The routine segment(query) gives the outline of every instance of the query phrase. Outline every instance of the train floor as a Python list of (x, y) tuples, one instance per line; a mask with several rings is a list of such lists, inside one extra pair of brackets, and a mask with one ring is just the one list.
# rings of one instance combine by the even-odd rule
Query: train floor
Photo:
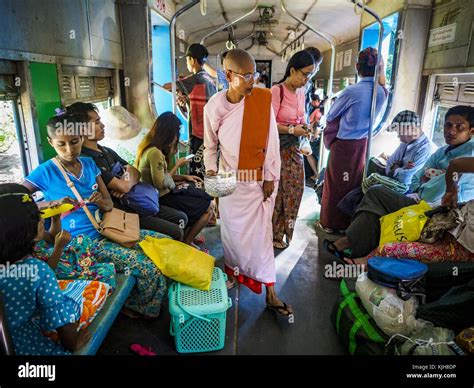
[[(332, 264), (333, 260), (322, 248), (322, 238), (318, 238), (313, 225), (318, 218), (319, 210), (314, 190), (306, 188), (296, 226), (294, 238), (289, 248), (283, 251), (275, 251), (277, 276), (276, 290), (282, 300), (292, 305), (294, 312), (293, 322), (265, 308), (264, 292), (259, 296), (243, 286), (236, 287), (228, 292), (234, 305), (227, 311), (227, 321), (225, 346), (223, 350), (205, 354), (222, 355), (339, 355), (347, 354), (339, 342), (330, 316), (338, 295), (339, 282), (323, 278), (325, 264)], [(98, 353), (102, 355), (124, 355), (131, 354), (130, 345), (136, 343), (151, 347), (158, 355), (168, 355), (177, 354), (173, 338), (169, 333), (170, 317), (167, 302), (163, 305), (161, 316), (154, 320), (134, 320), (120, 313)], [(205, 229), (206, 245), (220, 267), (223, 263), (223, 250), (220, 241), (219, 226)]]

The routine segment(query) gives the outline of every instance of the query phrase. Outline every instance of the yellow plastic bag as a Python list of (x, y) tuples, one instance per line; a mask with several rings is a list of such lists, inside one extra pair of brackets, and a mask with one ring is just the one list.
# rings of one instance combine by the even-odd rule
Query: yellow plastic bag
[(146, 235), (145, 240), (141, 241), (139, 244), (145, 253), (156, 265), (164, 275), (176, 281), (201, 290), (209, 291), (212, 279), (212, 275), (215, 261), (213, 257), (190, 246), (183, 243), (166, 238), (157, 239)]
[(420, 201), (420, 203), (406, 207), (382, 217), (380, 218), (381, 228), (381, 232), (379, 246), (381, 249), (385, 243), (398, 242), (409, 242), (416, 241), (420, 238), (421, 232), (428, 218), (424, 213), (432, 208), (424, 201)]

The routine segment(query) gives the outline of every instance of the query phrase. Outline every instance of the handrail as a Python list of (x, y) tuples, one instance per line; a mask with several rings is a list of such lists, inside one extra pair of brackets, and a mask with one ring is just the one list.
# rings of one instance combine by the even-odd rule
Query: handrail
[[(327, 88), (327, 99), (325, 105), (325, 109), (326, 115), (329, 111), (331, 104), (331, 99), (333, 90), (333, 84), (335, 61), (336, 51), (334, 42), (324, 33), (318, 31), (312, 27), (305, 21), (289, 12), (287, 8), (284, 0), (281, 0), (281, 4), (283, 11), (287, 13), (291, 17), (295, 20), (307, 27), (307, 28), (330, 44), (331, 48), (331, 57), (330, 74), (328, 83)], [(318, 169), (320, 172), (323, 163), (323, 159), (324, 147), (320, 145), (320, 153), (318, 161)], [(323, 144), (323, 139), (324, 133), (321, 134), (320, 144)]]
[(260, 0), (256, 0), (255, 5), (252, 9), (252, 10), (234, 20), (230, 22), (225, 23), (225, 24), (218, 27), (207, 34), (201, 39), (200, 44), (204, 45), (207, 38), (235, 24), (254, 13), (257, 10), (258, 6)]
[(152, 81), (151, 84), (157, 87), (163, 91), (164, 91), (171, 94), (172, 92), (169, 90), (165, 88), (160, 84), (155, 81)]
[(279, 54), (280, 55), (284, 52), (292, 45), (296, 42), (300, 40), (309, 30), (308, 28), (305, 30), (299, 35), (295, 38), (283, 48), (281, 50)]
[(171, 68), (172, 98), (172, 110), (175, 115), (176, 113), (176, 77), (177, 79), (176, 72), (177, 63), (176, 52), (176, 22), (178, 17), (185, 12), (194, 6), (201, 2), (199, 0), (192, 0), (191, 2), (176, 12), (173, 16), (170, 23), (170, 38), (171, 56), (171, 60), (172, 64)]
[(372, 136), (375, 119), (376, 107), (378, 85), (379, 71), (379, 67), (381, 59), (381, 54), (383, 34), (384, 30), (382, 21), (378, 14), (364, 4), (362, 5), (356, 0), (351, 0), (355, 5), (375, 18), (379, 25), (379, 36), (377, 57), (377, 61), (374, 73), (373, 89), (371, 107), (369, 128), (367, 141), (366, 162), (365, 166), (364, 175), (367, 175), (368, 170), (371, 151), (372, 140)]

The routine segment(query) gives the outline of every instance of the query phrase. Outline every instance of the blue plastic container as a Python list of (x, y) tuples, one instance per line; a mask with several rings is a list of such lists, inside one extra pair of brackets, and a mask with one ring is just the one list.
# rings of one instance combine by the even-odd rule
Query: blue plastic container
[(214, 268), (210, 291), (204, 291), (193, 288), (180, 283), (173, 283), (168, 292), (169, 300), (169, 309), (171, 316), (170, 333), (175, 339), (176, 350), (180, 353), (189, 353), (215, 351), (223, 348), (225, 344), (226, 310), (231, 307), (232, 303), (228, 295), (226, 284), (227, 276), (218, 268)]

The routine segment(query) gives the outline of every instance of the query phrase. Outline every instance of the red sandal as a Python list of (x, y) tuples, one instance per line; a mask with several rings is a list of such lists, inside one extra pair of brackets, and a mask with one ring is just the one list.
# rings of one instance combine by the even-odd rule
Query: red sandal
[(146, 347), (143, 346), (139, 344), (132, 344), (130, 347), (131, 350), (141, 356), (153, 356), (158, 355), (154, 352), (153, 352), (150, 346)]

